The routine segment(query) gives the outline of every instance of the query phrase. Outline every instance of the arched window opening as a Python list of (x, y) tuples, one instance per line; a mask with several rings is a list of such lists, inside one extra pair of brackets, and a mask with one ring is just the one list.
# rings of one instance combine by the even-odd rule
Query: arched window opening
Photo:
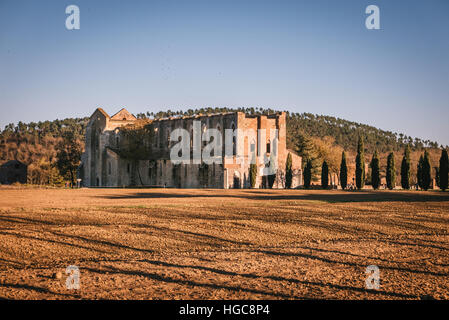
[(156, 126), (154, 129), (153, 142), (155, 147), (157, 147), (158, 135), (158, 129)]
[(207, 140), (203, 140), (204, 136), (205, 137), (207, 129), (207, 126), (204, 124), (202, 128), (202, 138), (203, 142), (202, 143), (204, 148), (206, 146), (208, 142)]

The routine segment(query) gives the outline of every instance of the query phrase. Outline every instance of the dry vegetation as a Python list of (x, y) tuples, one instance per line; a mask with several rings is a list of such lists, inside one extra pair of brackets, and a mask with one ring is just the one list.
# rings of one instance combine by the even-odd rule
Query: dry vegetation
[[(83, 189), (77, 190), (1, 187), (0, 195), (0, 298), (15, 299), (218, 299), (291, 299), (314, 298), (351, 299), (392, 299), (449, 298), (449, 193), (436, 192), (370, 191), (357, 192), (282, 190), (190, 190), (158, 189)], [(380, 267), (381, 287), (379, 291), (365, 290), (365, 267), (373, 264)], [(81, 272), (81, 289), (76, 291), (66, 289), (64, 269), (70, 265), (77, 265)], [(64, 272), (61, 279), (53, 277), (57, 272)]]

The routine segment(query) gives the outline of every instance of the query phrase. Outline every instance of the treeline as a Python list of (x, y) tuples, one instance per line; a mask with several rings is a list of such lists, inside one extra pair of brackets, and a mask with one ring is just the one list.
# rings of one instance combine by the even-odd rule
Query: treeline
[[(62, 185), (66, 180), (74, 183), (76, 172), (72, 168), (80, 162), (80, 157), (84, 144), (84, 135), (87, 123), (89, 118), (71, 118), (60, 120), (24, 123), (20, 121), (17, 125), (9, 124), (0, 132), (0, 163), (11, 160), (18, 160), (28, 165), (28, 183), (32, 184), (47, 185)], [(72, 167), (68, 170), (67, 161), (72, 162)], [(74, 159), (68, 159), (69, 156)]]
[(21, 138), (25, 139), (31, 137), (36, 137), (40, 138), (47, 137), (61, 137), (63, 133), (69, 131), (79, 136), (83, 136), (89, 119), (89, 116), (84, 118), (69, 118), (61, 120), (44, 121), (25, 123), (19, 121), (17, 125), (11, 123), (5, 126), (5, 128), (1, 131), (0, 136), (1, 139), (5, 139), (10, 137)]

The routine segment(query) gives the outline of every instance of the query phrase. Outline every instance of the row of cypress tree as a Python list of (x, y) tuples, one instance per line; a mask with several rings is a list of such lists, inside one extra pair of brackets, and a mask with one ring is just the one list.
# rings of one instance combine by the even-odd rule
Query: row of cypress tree
[[(431, 185), (431, 167), (429, 154), (426, 150), (419, 160), (417, 171), (417, 175), (418, 187), (423, 190), (428, 190)], [(363, 137), (359, 137), (356, 160), (356, 188), (363, 189), (365, 182), (365, 170), (364, 147)], [(436, 178), (436, 182), (440, 189), (444, 190), (448, 189), (449, 171), (449, 164), (448, 153), (446, 149), (442, 149), (442, 153), (440, 159)], [(410, 148), (408, 145), (405, 149), (401, 164), (401, 187), (407, 190), (411, 188), (411, 171)], [(381, 183), (380, 174), (380, 162), (377, 150), (376, 149), (370, 162), (371, 174), (371, 184), (374, 189), (378, 189)], [(387, 158), (386, 180), (387, 186), (390, 190), (394, 189), (396, 185), (396, 174), (394, 153), (392, 151)], [(342, 189), (346, 189), (348, 185), (348, 175), (346, 155), (343, 150), (340, 168), (340, 182)], [(307, 160), (305, 166), (303, 175), (305, 188), (309, 188), (312, 180), (313, 164), (311, 160)], [(286, 188), (291, 188), (292, 180), (292, 158), (290, 152), (287, 157), (286, 166)], [(326, 189), (329, 184), (329, 170), (327, 162), (323, 160), (321, 174), (321, 186)]]
[[(426, 150), (419, 160), (417, 171), (417, 175), (418, 187), (423, 190), (428, 190), (431, 186), (431, 167), (429, 154)], [(363, 138), (360, 136), (358, 144), (356, 162), (356, 188), (363, 189), (365, 182), (365, 171), (364, 148)], [(442, 153), (440, 159), (436, 177), (436, 182), (440, 189), (444, 190), (448, 189), (448, 183), (449, 177), (448, 168), (449, 166), (448, 153), (446, 149), (442, 149)], [(410, 147), (408, 145), (405, 149), (403, 158), (401, 164), (401, 187), (404, 189), (411, 189), (410, 179), (411, 175)], [(387, 158), (386, 180), (387, 186), (390, 190), (394, 189), (396, 185), (396, 174), (394, 153), (391, 152)], [(373, 155), (370, 165), (371, 169), (371, 182), (373, 189), (378, 189), (380, 185), (380, 161), (376, 150)], [(345, 152), (343, 151), (340, 169), (340, 180), (342, 189), (347, 189), (347, 169)]]

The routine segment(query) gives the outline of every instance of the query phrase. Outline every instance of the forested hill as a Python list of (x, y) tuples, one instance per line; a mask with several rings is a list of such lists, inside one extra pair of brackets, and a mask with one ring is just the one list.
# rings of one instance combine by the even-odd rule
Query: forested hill
[(6, 161), (16, 159), (28, 165), (28, 183), (32, 184), (47, 185), (60, 185), (67, 181), (69, 177), (61, 173), (57, 166), (57, 153), (61, 150), (62, 138), (65, 133), (74, 133), (81, 148), (84, 144), (84, 132), (89, 118), (73, 118), (61, 120), (25, 123), (20, 122), (16, 125), (8, 124), (0, 134), (0, 164)]
[(440, 148), (438, 142), (416, 138), (399, 133), (383, 130), (367, 125), (329, 116), (317, 115), (309, 113), (292, 113), (288, 115), (288, 135), (293, 139), (296, 132), (303, 132), (313, 137), (323, 138), (329, 136), (335, 139), (335, 143), (339, 146), (348, 151), (356, 151), (356, 147), (359, 136), (363, 136), (365, 140), (365, 147), (369, 150), (377, 150), (381, 153), (385, 152), (402, 150), (406, 145), (410, 145), (413, 150), (420, 150), (426, 148)]
[(28, 164), (44, 159), (53, 162), (56, 155), (56, 145), (60, 141), (63, 134), (68, 131), (74, 133), (80, 141), (84, 141), (84, 133), (89, 117), (83, 118), (70, 118), (62, 120), (58, 120), (26, 123), (20, 122), (16, 125), (12, 124), (8, 124), (0, 133), (0, 163), (9, 160), (15, 159)]

